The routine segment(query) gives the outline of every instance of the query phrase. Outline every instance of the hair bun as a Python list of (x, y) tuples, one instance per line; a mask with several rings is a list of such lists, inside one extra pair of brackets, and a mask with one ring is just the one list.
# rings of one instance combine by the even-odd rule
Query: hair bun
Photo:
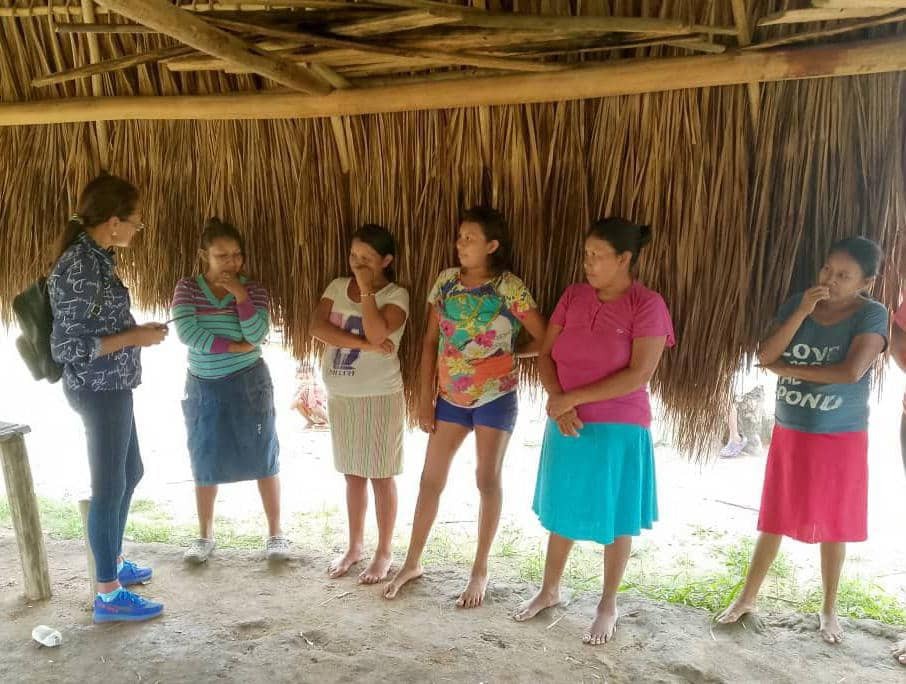
[(649, 244), (652, 238), (652, 229), (650, 225), (641, 225), (638, 227), (639, 235), (639, 249), (644, 248), (648, 244)]

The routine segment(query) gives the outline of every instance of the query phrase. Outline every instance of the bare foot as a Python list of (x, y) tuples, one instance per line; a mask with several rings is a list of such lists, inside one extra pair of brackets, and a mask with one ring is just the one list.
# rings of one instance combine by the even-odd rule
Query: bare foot
[(732, 624), (738, 622), (744, 615), (755, 613), (755, 603), (737, 599), (727, 608), (723, 612), (717, 616), (716, 621), (721, 624)]
[(532, 598), (521, 603), (513, 615), (513, 619), (518, 622), (524, 622), (533, 618), (541, 612), (547, 609), (560, 605), (561, 601), (559, 590), (552, 593), (539, 591)]
[(396, 574), (387, 586), (384, 592), (384, 597), (389, 600), (393, 600), (404, 585), (413, 580), (420, 578), (423, 574), (423, 569), (420, 565), (414, 568), (402, 567)]
[(336, 579), (346, 575), (350, 568), (362, 560), (363, 556), (361, 548), (355, 549), (350, 547), (344, 555), (333, 560), (330, 564), (328, 570), (328, 576), (333, 579)]
[(392, 554), (378, 554), (376, 553), (367, 567), (359, 576), (358, 580), (360, 584), (376, 584), (385, 580), (389, 572), (392, 562)]
[(596, 618), (587, 632), (583, 635), (583, 643), (590, 645), (601, 645), (611, 641), (614, 637), (617, 622), (619, 615), (618, 611), (615, 606), (609, 607), (603, 607), (599, 604)]
[(902, 665), (906, 665), (906, 637), (904, 639), (898, 642), (894, 645), (892, 649), (893, 657)]
[(465, 590), (461, 594), (457, 600), (456, 605), (461, 608), (476, 608), (482, 605), (487, 587), (488, 582), (488, 578), (486, 574), (480, 575), (472, 575)]
[(821, 613), (819, 616), (819, 630), (822, 637), (828, 644), (838, 644), (842, 642), (844, 635), (843, 630), (836, 615), (834, 614), (827, 614)]

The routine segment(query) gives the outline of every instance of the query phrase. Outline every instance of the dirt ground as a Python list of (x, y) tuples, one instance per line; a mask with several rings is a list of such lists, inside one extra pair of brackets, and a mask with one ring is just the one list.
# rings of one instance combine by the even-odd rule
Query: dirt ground
[[(904, 682), (906, 669), (897, 666), (888, 653), (896, 633), (879, 623), (846, 621), (847, 639), (838, 647), (822, 643), (816, 633), (817, 619), (811, 616), (766, 616), (764, 627), (712, 628), (708, 613), (624, 595), (617, 639), (606, 647), (585, 647), (579, 639), (594, 610), (596, 595), (579, 596), (569, 606), (548, 611), (529, 624), (515, 624), (508, 614), (532, 586), (491, 584), (486, 607), (471, 611), (456, 610), (452, 602), (465, 581), (464, 570), (440, 569), (413, 584), (393, 604), (381, 599), (379, 587), (359, 588), (353, 579), (329, 580), (324, 573), (328, 557), (302, 548), (289, 563), (269, 566), (258, 552), (218, 551), (207, 565), (193, 569), (182, 564), (180, 549), (160, 544), (129, 548), (130, 556), (155, 567), (155, 580), (141, 591), (167, 604), (164, 617), (146, 624), (96, 626), (90, 623), (84, 549), (79, 542), (47, 542), (55, 596), (47, 603), (24, 602), (15, 541), (8, 533), (0, 541), (0, 682), (29, 682), (373, 682)], [(41, 647), (30, 639), (31, 629), (41, 623), (60, 629), (65, 643), (54, 650)]]

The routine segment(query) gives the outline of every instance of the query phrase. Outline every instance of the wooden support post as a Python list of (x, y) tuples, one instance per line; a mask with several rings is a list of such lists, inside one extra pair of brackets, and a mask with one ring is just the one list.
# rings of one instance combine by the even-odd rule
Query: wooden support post
[[(94, 122), (96, 137), (97, 151), (101, 169), (108, 170), (110, 161), (109, 152), (109, 135), (106, 121), (99, 120)], [(89, 49), (89, 56), (92, 64), (101, 61), (100, 47), (97, 35), (90, 33), (87, 37)], [(81, 0), (83, 23), (88, 24), (96, 23), (95, 7), (93, 0)], [(101, 75), (92, 75), (91, 81), (92, 92), (95, 97), (103, 97), (103, 84)]]
[(88, 519), (91, 499), (80, 499), (78, 505), (82, 523), (84, 541), (87, 559), (88, 575), (88, 596), (90, 605), (93, 605), (96, 594), (96, 568), (88, 532)]
[[(753, 35), (749, 15), (749, 11), (746, 0), (731, 0), (734, 19), (738, 32), (737, 40), (740, 47), (745, 47), (751, 44)], [(749, 101), (750, 119), (753, 130), (757, 133), (760, 118), (761, 96), (760, 85), (756, 80), (746, 84)]]
[(31, 430), (28, 426), (0, 423), (0, 456), (9, 506), (23, 571), (25, 595), (28, 600), (45, 600), (51, 597), (51, 585), (37, 499), (34, 488), (24, 437)]

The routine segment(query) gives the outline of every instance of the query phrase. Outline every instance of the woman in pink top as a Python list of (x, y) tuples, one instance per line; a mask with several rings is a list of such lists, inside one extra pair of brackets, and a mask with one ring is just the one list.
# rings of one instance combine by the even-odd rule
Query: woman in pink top
[(542, 382), (549, 395), (548, 412), (550, 417), (544, 439), (533, 507), (543, 526), (550, 532), (543, 584), (536, 596), (521, 605), (514, 616), (517, 621), (525, 621), (560, 602), (559, 584), (570, 551), (575, 540), (595, 541), (606, 546), (603, 592), (594, 622), (584, 636), (585, 643), (599, 645), (612, 639), (617, 619), (616, 595), (630, 554), (632, 537), (651, 527), (657, 516), (654, 458), (650, 429), (651, 415), (647, 385), (666, 347), (674, 345), (672, 321), (663, 299), (633, 278), (633, 267), (640, 251), (651, 239), (651, 229), (615, 217), (596, 221), (585, 240), (584, 268), (587, 282), (570, 286), (562, 296), (551, 319), (539, 359)]

